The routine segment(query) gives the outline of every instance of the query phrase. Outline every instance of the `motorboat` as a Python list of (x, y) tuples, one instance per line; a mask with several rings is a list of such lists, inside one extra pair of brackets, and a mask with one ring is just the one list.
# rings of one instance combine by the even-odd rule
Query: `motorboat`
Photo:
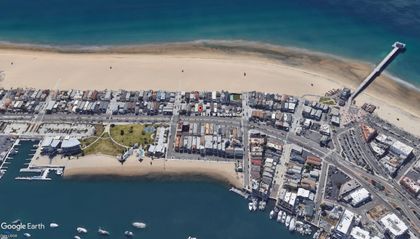
[(56, 228), (60, 226), (56, 223), (50, 223), (50, 228)]
[(98, 229), (98, 234), (100, 235), (107, 236), (111, 234), (107, 231), (105, 230), (104, 230), (101, 228)]
[(132, 225), (134, 227), (140, 229), (146, 228), (146, 224), (142, 222), (133, 222)]
[(19, 219), (17, 219), (13, 221), (12, 224), (20, 224), (21, 222), (21, 220)]
[(253, 205), (251, 201), (250, 203), (249, 201), (248, 206), (249, 211), (252, 211), (253, 209)]
[(290, 222), (289, 231), (294, 231), (295, 229), (295, 225), (296, 219), (294, 218), (292, 218)]
[(74, 239), (81, 239), (81, 237), (76, 235), (75, 237), (74, 235)]
[(87, 233), (87, 229), (86, 229), (82, 227), (77, 227), (76, 230), (78, 233), (85, 233), (83, 234)]
[(281, 216), (282, 218), (283, 211), (279, 210), (281, 211), (278, 213), (276, 221), (279, 222), (281, 221)]
[(26, 237), (29, 237), (27, 238), (31, 237), (31, 234), (27, 233), (22, 234)]
[(125, 231), (124, 234), (126, 237), (131, 237), (135, 234), (133, 232), (129, 231)]
[(283, 223), (283, 225), (286, 221), (287, 214), (288, 213), (284, 212), (281, 219), (281, 223)]
[(270, 219), (273, 219), (275, 216), (275, 211), (273, 210), (271, 210), (269, 216)]
[(196, 239), (198, 238), (190, 236), (186, 239)]
[(289, 227), (290, 223), (291, 217), (290, 215), (287, 215), (285, 223), (286, 227)]
[(258, 209), (262, 211), (265, 210), (266, 204), (266, 202), (264, 201), (260, 201), (259, 204)]
[(258, 201), (255, 197), (253, 200), (252, 198), (252, 210), (255, 211), (257, 210), (258, 205)]

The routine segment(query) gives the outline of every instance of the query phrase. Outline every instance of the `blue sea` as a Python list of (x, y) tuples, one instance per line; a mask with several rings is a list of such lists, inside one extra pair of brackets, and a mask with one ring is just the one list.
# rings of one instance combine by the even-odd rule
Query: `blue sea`
[[(35, 224), (42, 223), (47, 227), (42, 230), (0, 230), (0, 235), (10, 234), (23, 238), (23, 233), (30, 233), (32, 238), (65, 239), (77, 235), (76, 228), (80, 226), (85, 227), (89, 233), (80, 236), (85, 239), (104, 238), (98, 235), (97, 231), (99, 227), (108, 230), (111, 234), (110, 238), (124, 238), (124, 231), (129, 230), (135, 234), (133, 238), (154, 239), (185, 239), (189, 236), (195, 236), (201, 239), (254, 239), (261, 238), (306, 239), (300, 235), (292, 234), (284, 226), (268, 218), (268, 212), (248, 212), (247, 200), (229, 191), (228, 185), (204, 179), (174, 179), (150, 180), (131, 178), (122, 179), (108, 178), (80, 179), (62, 179), (57, 176), (51, 181), (19, 181), (14, 179), (19, 173), (19, 169), (23, 168), (35, 143), (29, 141), (21, 142), (18, 153), (10, 161), (9, 169), (0, 181), (0, 223), (9, 223), (19, 218), (23, 224), (31, 223)], [(146, 229), (135, 229), (130, 225), (136, 221), (147, 223)], [(51, 222), (59, 224), (59, 228), (48, 228)]]
[(243, 40), (305, 48), (360, 60), (376, 63), (389, 51), (392, 43), (398, 40), (407, 43), (407, 51), (389, 66), (390, 73), (420, 88), (420, 11), (420, 1), (416, 0), (292, 0), (117, 0), (38, 0), (34, 1), (22, 0), (0, 0), (0, 40), (5, 42), (62, 46), (92, 46), (179, 42), (185, 42), (199, 40)]

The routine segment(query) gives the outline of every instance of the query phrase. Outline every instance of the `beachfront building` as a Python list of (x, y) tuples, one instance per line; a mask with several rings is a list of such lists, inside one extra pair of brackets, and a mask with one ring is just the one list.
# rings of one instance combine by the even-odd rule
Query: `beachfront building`
[(61, 144), (61, 153), (65, 156), (75, 155), (81, 153), (81, 147), (80, 142), (78, 139), (72, 138), (67, 138), (63, 140)]
[(54, 156), (57, 152), (59, 145), (61, 141), (60, 140), (53, 137), (46, 137), (41, 143), (41, 154), (43, 155)]

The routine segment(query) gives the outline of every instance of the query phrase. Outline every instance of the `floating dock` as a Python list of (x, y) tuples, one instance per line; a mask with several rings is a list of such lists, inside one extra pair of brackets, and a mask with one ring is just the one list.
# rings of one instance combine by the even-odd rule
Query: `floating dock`
[(405, 49), (406, 45), (403, 43), (399, 42), (395, 42), (392, 46), (393, 48), (388, 54), (373, 70), (365, 79), (359, 86), (355, 91), (350, 98), (350, 103), (365, 89), (375, 80), (388, 65), (399, 53)]

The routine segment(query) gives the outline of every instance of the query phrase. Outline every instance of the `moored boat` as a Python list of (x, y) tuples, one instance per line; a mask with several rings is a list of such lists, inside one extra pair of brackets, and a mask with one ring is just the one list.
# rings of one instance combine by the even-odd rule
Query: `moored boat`
[(294, 231), (295, 229), (295, 225), (296, 219), (294, 218), (292, 218), (290, 222), (289, 231)]
[(50, 225), (50, 228), (56, 228), (60, 226), (56, 223), (50, 223), (49, 227)]
[(111, 234), (107, 231), (101, 228), (98, 229), (98, 234), (100, 235), (107, 236)]
[(133, 227), (141, 229), (146, 228), (146, 224), (142, 222), (133, 222), (132, 225)]
[(31, 237), (31, 234), (27, 233), (22, 234), (26, 237), (29, 237), (27, 238)]
[(250, 203), (249, 201), (248, 206), (249, 211), (252, 211), (253, 209), (253, 205), (251, 201)]
[(76, 235), (77, 236), (72, 237), (75, 239), (81, 239), (81, 237)]
[(124, 234), (126, 237), (131, 237), (135, 234), (133, 232), (129, 231), (125, 231)]
[(283, 223), (283, 225), (286, 221), (287, 214), (288, 213), (284, 212), (281, 219), (281, 223)]
[(291, 218), (291, 216), (289, 215), (287, 215), (285, 223), (286, 227), (289, 227), (290, 222)]
[(278, 213), (276, 221), (279, 222), (281, 221), (281, 216), (282, 218), (283, 211), (279, 210), (281, 211)]
[(76, 230), (78, 233), (87, 233), (87, 229), (86, 229), (82, 227), (77, 227)]
[(272, 220), (275, 216), (275, 211), (273, 210), (271, 210), (269, 216), (270, 220)]

